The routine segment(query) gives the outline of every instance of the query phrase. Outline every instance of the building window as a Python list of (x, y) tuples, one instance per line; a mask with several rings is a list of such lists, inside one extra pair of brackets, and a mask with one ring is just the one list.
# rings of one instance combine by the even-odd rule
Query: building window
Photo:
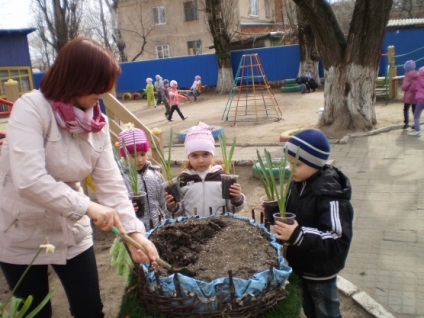
[(193, 41), (188, 41), (187, 43), (188, 55), (197, 55), (202, 53), (201, 46), (201, 39)]
[(159, 59), (164, 58), (168, 58), (170, 57), (169, 50), (169, 45), (165, 44), (167, 45), (157, 45), (156, 48), (156, 57)]
[(256, 0), (249, 0), (249, 12), (250, 16), (256, 16), (260, 15), (258, 13), (258, 1)]
[(265, 0), (265, 17), (267, 18), (271, 18), (271, 0)]
[(188, 1), (184, 2), (184, 5), (185, 21), (199, 20), (198, 19), (197, 0), (191, 0), (193, 1)]
[(163, 6), (157, 6), (159, 7), (154, 7), (153, 10), (154, 24), (156, 25), (161, 24), (165, 24), (166, 22), (165, 7)]
[(5, 84), (10, 78), (18, 82), (18, 89), (20, 94), (22, 94), (31, 91), (33, 88), (33, 83), (32, 78), (31, 67), (0, 67), (0, 98), (5, 98), (6, 96), (5, 88)]

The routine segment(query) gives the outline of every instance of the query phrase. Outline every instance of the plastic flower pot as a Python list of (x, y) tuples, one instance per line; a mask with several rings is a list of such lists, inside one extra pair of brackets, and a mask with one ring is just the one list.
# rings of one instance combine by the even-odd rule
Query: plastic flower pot
[(136, 203), (138, 208), (136, 212), (136, 216), (139, 218), (140, 218), (144, 217), (145, 213), (146, 201), (146, 194), (145, 192), (141, 192), (141, 193), (137, 195), (132, 195), (132, 193), (129, 197), (133, 203)]
[(238, 178), (239, 176), (238, 175), (222, 174), (221, 173), (222, 187), (222, 198), (227, 199), (232, 199), (233, 197), (234, 196), (230, 195), (230, 188), (232, 184), (237, 183)]

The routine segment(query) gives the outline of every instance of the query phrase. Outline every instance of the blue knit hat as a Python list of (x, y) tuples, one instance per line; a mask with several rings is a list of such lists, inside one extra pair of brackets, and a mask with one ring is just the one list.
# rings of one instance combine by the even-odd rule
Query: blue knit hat
[(295, 157), (299, 147), (299, 160), (311, 167), (318, 169), (322, 168), (325, 164), (329, 157), (330, 151), (330, 145), (327, 138), (321, 131), (313, 129), (307, 129), (300, 132), (290, 137), (285, 146), (287, 149), (289, 154)]
[(416, 64), (414, 60), (409, 60), (405, 62), (404, 66), (405, 72), (409, 72), (409, 71), (417, 69), (416, 68)]

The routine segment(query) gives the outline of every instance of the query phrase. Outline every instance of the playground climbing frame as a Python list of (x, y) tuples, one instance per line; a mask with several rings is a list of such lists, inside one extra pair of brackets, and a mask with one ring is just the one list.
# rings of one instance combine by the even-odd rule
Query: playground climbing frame
[(235, 125), (237, 121), (248, 122), (259, 122), (267, 120), (272, 120), (277, 121), (281, 119), (282, 114), (265, 74), (258, 54), (245, 54), (241, 58), (234, 81), (234, 85), (231, 90), (222, 116), (222, 120), (227, 121), (232, 121)]

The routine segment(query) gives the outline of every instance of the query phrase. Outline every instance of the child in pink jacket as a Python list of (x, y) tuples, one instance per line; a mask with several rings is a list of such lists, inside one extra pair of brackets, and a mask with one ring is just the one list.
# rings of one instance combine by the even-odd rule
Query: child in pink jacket
[(417, 137), (421, 136), (420, 123), (420, 117), (422, 112), (424, 108), (424, 67), (421, 67), (418, 71), (419, 76), (415, 83), (415, 88), (416, 92), (415, 95), (416, 105), (414, 113), (414, 130), (408, 133), (408, 135), (413, 136), (417, 136)]
[[(403, 129), (407, 129), (409, 126), (409, 109), (411, 106), (412, 115), (414, 115), (416, 105), (415, 94), (415, 82), (418, 77), (418, 73), (416, 70), (416, 63), (412, 60), (408, 60), (404, 65), (405, 72), (405, 76), (402, 83), (402, 90), (404, 93), (403, 99), (404, 105), (403, 111), (404, 117), (404, 124)], [(411, 127), (414, 128), (414, 126)]]
[(181, 118), (183, 120), (187, 119), (187, 117), (183, 115), (179, 107), (179, 98), (182, 97), (179, 93), (177, 87), (178, 83), (174, 80), (171, 80), (170, 85), (169, 92), (171, 108), (170, 114), (168, 116), (168, 121), (172, 121), (172, 116), (175, 110), (177, 112)]

